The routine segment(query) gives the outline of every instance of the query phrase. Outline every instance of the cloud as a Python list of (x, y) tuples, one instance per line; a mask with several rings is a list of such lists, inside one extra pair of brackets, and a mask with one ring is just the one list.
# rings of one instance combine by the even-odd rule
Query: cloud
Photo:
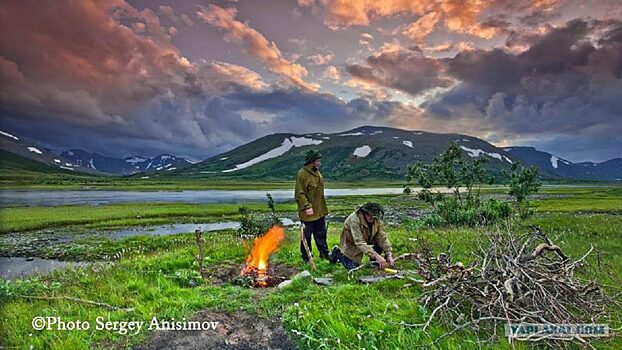
[(174, 10), (169, 6), (165, 6), (161, 5), (158, 7), (159, 13), (170, 18), (174, 18)]
[(341, 77), (341, 74), (339, 70), (334, 66), (331, 65), (327, 67), (326, 68), (323, 73), (323, 77), (337, 81), (339, 81)]
[(180, 17), (180, 20), (188, 27), (194, 27), (194, 23), (186, 14), (182, 14)]
[(222, 62), (214, 62), (205, 66), (200, 70), (198, 75), (201, 81), (209, 82), (208, 86), (212, 86), (221, 91), (233, 91), (232, 87), (238, 85), (258, 91), (268, 88), (268, 84), (264, 82), (259, 74), (245, 67), (238, 65)]
[[(111, 156), (152, 155), (173, 153), (199, 160), (229, 149), (263, 135), (276, 132), (336, 131), (366, 123), (383, 124), (390, 123), (398, 112), (406, 116), (399, 104), (363, 99), (350, 103), (331, 95), (293, 86), (288, 87), (269, 85), (258, 73), (240, 65), (224, 62), (193, 63), (186, 59), (164, 34), (168, 32), (153, 11), (139, 11), (122, 1), (108, 3), (83, 1), (76, 3), (43, 3), (35, 8), (20, 2), (12, 2), (2, 8), (2, 37), (13, 40), (0, 40), (0, 112), (2, 128), (22, 136), (37, 139), (52, 149), (81, 148)], [(228, 22), (235, 27), (227, 36), (241, 35), (240, 40), (252, 40), (245, 36), (249, 29), (236, 22)], [(273, 43), (257, 48), (247, 42), (249, 51), (273, 48), (278, 62), (283, 60)], [(47, 16), (51, 12), (72, 20), (51, 22)], [(265, 120), (249, 118), (253, 113), (268, 116)], [(36, 47), (46, 55), (32, 55), (31, 47)], [(138, 33), (129, 27), (143, 27), (143, 32)]]
[[(535, 143), (553, 139), (561, 140), (580, 136), (587, 140), (610, 139), (622, 149), (622, 142), (618, 136), (622, 131), (619, 112), (622, 106), (622, 22), (615, 20), (574, 20), (560, 27), (534, 38), (531, 46), (523, 52), (516, 54), (499, 49), (470, 51), (442, 61), (448, 74), (460, 82), (455, 87), (426, 103), (423, 107), (431, 116), (444, 119), (449, 123), (460, 121), (467, 124), (465, 131), (476, 134), (480, 133), (494, 134), (496, 139), (525, 140), (529, 138)], [(557, 146), (563, 156), (573, 159), (586, 155), (576, 144), (569, 144), (565, 147)], [(606, 156), (616, 156), (615, 152), (609, 151)], [(548, 146), (554, 141), (547, 141)]]
[(369, 40), (373, 40), (374, 38), (371, 34), (367, 33), (362, 33), (361, 36), (362, 37)]
[(352, 26), (368, 26), (373, 19), (401, 15), (417, 16), (416, 20), (408, 25), (399, 27), (402, 34), (419, 44), (423, 43), (427, 37), (438, 27), (450, 32), (466, 34), (485, 39), (490, 39), (505, 32), (482, 17), (497, 13), (505, 14), (509, 13), (527, 18), (525, 23), (535, 23), (538, 13), (546, 13), (549, 17), (557, 16), (553, 11), (562, 6), (563, 0), (518, 0), (514, 1), (498, 0), (487, 1), (477, 0), (446, 1), (426, 0), (419, 1), (367, 0), (321, 0), (313, 1), (308, 0), (297, 2), (302, 7), (323, 8), (325, 24), (335, 30)]
[(244, 46), (247, 53), (259, 59), (266, 67), (270, 71), (281, 75), (297, 86), (311, 90), (317, 90), (319, 86), (305, 82), (303, 78), (308, 74), (307, 70), (301, 65), (285, 59), (274, 42), (270, 42), (259, 32), (245, 23), (236, 20), (237, 12), (236, 8), (224, 8), (214, 5), (208, 5), (208, 7), (200, 6), (200, 10), (196, 12), (197, 16), (205, 22), (217, 28), (225, 33), (224, 40)]
[(334, 54), (324, 54), (318, 53), (308, 57), (309, 60), (313, 62), (313, 64), (318, 65), (322, 65), (327, 64), (333, 60), (334, 58)]
[(449, 87), (453, 81), (443, 76), (441, 63), (436, 59), (425, 57), (419, 52), (412, 50), (408, 50), (401, 48), (390, 47), (388, 51), (381, 51), (380, 53), (370, 56), (366, 60), (366, 65), (355, 64), (346, 66), (347, 71), (353, 79), (367, 83), (403, 91), (412, 95), (416, 95), (428, 89), (438, 87)]

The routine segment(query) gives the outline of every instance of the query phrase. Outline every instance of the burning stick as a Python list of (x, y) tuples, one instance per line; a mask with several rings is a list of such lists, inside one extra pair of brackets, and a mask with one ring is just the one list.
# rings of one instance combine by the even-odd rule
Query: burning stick
[(314, 271), (316, 270), (316, 266), (313, 259), (312, 255), (311, 255), (309, 247), (307, 242), (305, 238), (304, 231), (304, 223), (301, 223), (301, 240), (307, 255), (309, 259), (309, 262), (311, 266)]

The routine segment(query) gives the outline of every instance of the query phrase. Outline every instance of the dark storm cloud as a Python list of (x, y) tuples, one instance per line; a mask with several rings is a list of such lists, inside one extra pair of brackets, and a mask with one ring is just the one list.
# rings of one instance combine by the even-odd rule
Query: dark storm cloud
[(450, 86), (451, 82), (449, 79), (442, 77), (441, 65), (439, 61), (435, 59), (423, 56), (419, 50), (406, 50), (402, 49), (382, 52), (376, 55), (369, 56), (366, 60), (367, 66), (354, 64), (346, 67), (348, 73), (354, 78), (366, 82), (403, 91), (415, 95), (427, 89), (435, 87), (445, 87)]
[[(528, 50), (516, 55), (499, 49), (473, 51), (459, 54), (453, 58), (445, 60), (448, 74), (460, 81), (457, 86), (424, 105), (425, 110), (435, 116), (452, 120), (471, 120), (476, 125), (485, 125), (488, 130), (496, 132), (499, 139), (525, 138), (528, 134), (536, 142), (546, 139), (548, 148), (557, 148), (569, 158), (585, 156), (586, 152), (581, 148), (591, 140), (602, 145), (602, 139), (608, 139), (610, 147), (605, 150), (592, 150), (594, 155), (602, 159), (619, 155), (622, 144), (618, 135), (622, 132), (622, 122), (620, 112), (622, 108), (622, 81), (619, 74), (622, 61), (621, 21), (573, 20), (562, 27), (551, 30), (537, 39)], [(585, 142), (554, 146), (555, 141), (579, 136), (585, 138)]]
[[(72, 4), (59, 2), (30, 6), (25, 2), (9, 2), (0, 11), (2, 22), (2, 39), (0, 45), (0, 67), (2, 128), (43, 142), (51, 148), (80, 147), (112, 156), (147, 155), (169, 152), (200, 159), (236, 146), (267, 133), (278, 131), (310, 132), (323, 128), (340, 129), (370, 120), (382, 119), (392, 109), (375, 107), (371, 101), (365, 113), (354, 115), (347, 103), (331, 95), (295, 88), (286, 89), (269, 86), (259, 74), (239, 65), (221, 62), (198, 64), (189, 62), (171, 42), (154, 11), (147, 9), (139, 11), (122, 1), (86, 2)], [(53, 21), (45, 16), (52, 12), (59, 17), (76, 19), (71, 21)], [(172, 8), (160, 7), (159, 12), (169, 17), (175, 13)], [(260, 113), (267, 115), (273, 120), (253, 119)]]
[(554, 19), (561, 17), (560, 12), (536, 10), (524, 16), (518, 18), (520, 22), (525, 25), (532, 26), (536, 26), (545, 23), (549, 22)]

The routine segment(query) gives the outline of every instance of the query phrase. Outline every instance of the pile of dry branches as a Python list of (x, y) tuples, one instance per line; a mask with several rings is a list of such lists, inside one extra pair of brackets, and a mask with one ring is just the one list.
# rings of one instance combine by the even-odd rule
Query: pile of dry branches
[[(474, 262), (467, 266), (452, 261), (451, 249), (435, 257), (429, 249), (409, 256), (418, 266), (416, 273), (424, 279), (409, 278), (424, 287), (422, 302), (426, 307), (433, 310), (425, 323), (409, 325), (426, 329), (435, 317), (452, 325), (450, 332), (435, 341), (437, 342), (461, 329), (476, 329), (479, 334), (490, 334), (491, 338), (497, 337), (497, 332), (503, 332), (504, 326), (528, 323), (548, 324), (607, 323), (611, 324), (610, 308), (617, 303), (594, 281), (587, 281), (575, 275), (575, 271), (586, 264), (586, 258), (593, 252), (593, 247), (578, 260), (571, 260), (558, 245), (554, 244), (539, 227), (532, 227), (528, 234), (516, 235), (509, 229), (497, 229), (487, 232), (478, 244)], [(528, 340), (539, 340), (552, 347), (561, 348), (569, 344), (553, 337), (535, 337)], [(575, 337), (571, 340), (591, 347), (587, 338)]]

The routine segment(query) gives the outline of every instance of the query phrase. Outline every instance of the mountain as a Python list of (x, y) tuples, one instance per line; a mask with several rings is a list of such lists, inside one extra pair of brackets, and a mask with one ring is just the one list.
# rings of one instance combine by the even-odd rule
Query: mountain
[(27, 158), (11, 152), (0, 150), (0, 186), (9, 185), (13, 185), (21, 183), (30, 183), (34, 181), (38, 183), (51, 184), (60, 184), (69, 182), (102, 179), (101, 175), (64, 169), (54, 165), (49, 165), (45, 163)]
[(604, 162), (598, 163), (590, 162), (574, 163), (546, 152), (538, 150), (533, 147), (508, 147), (503, 149), (517, 159), (521, 160), (526, 165), (534, 165), (540, 168), (541, 172), (561, 178), (589, 180), (603, 180), (618, 181), (622, 180), (622, 158), (615, 158)]
[(306, 134), (297, 134), (281, 133), (266, 136), (182, 170), (178, 170), (152, 175), (156, 178), (223, 178), (292, 180), (304, 161), (304, 154), (308, 149), (315, 148), (323, 154), (322, 165), (322, 173), (326, 178), (341, 181), (374, 180), (403, 180), (408, 165), (413, 164), (418, 161), (431, 162), (434, 157), (445, 151), (451, 142), (456, 142), (463, 150), (467, 158), (485, 157), (490, 160), (486, 165), (487, 172), (494, 175), (509, 167), (515, 158), (506, 152), (483, 140), (470, 136), (458, 134), (443, 134), (420, 131), (411, 131), (385, 127), (365, 126), (339, 133), (327, 134), (322, 133)]
[(124, 159), (108, 157), (99, 154), (77, 149), (72, 149), (61, 154), (65, 158), (71, 160), (71, 162), (98, 171), (112, 174), (125, 175), (147, 172), (147, 173), (172, 170), (186, 167), (194, 163), (183, 158), (165, 154), (150, 158), (135, 156), (129, 157)]
[[(36, 142), (19, 137), (4, 131), (0, 131), (0, 147), (3, 151), (11, 153), (27, 159), (45, 164), (54, 168), (72, 171), (94, 173), (93, 169), (83, 166), (56, 154), (49, 150), (41, 146)], [(8, 159), (6, 156), (4, 160)]]

